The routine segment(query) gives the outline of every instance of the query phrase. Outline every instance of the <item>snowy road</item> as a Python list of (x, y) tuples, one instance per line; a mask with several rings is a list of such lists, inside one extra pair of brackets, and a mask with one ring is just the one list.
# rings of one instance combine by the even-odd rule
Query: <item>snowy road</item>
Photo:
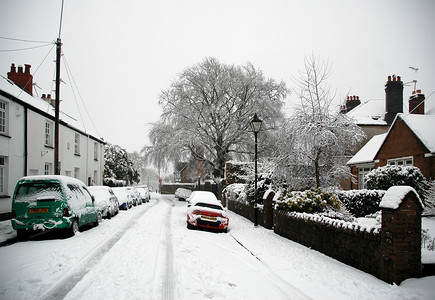
[(186, 202), (179, 202), (172, 196), (153, 194), (153, 199), (148, 203), (121, 213), (111, 220), (104, 220), (100, 226), (78, 233), (75, 237), (64, 239), (46, 239), (42, 238), (0, 247), (0, 299), (199, 299), (434, 299), (435, 293), (421, 286), (435, 286), (435, 277), (407, 280), (400, 286), (389, 285), (365, 273), (340, 263), (317, 252), (275, 235), (272, 231), (260, 227), (256, 228), (248, 221), (230, 212), (230, 229), (228, 234), (186, 229)]

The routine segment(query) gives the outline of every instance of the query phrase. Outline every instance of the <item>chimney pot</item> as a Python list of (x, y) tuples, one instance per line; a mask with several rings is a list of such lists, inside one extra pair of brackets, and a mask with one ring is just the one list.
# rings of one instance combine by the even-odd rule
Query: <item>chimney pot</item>
[(14, 63), (11, 64), (11, 69), (10, 73), (16, 73), (16, 68)]
[(397, 76), (397, 81), (401, 81), (401, 77), (399, 76)]
[(25, 72), (26, 74), (30, 74), (30, 71), (31, 65), (27, 64), (25, 64)]
[(47, 94), (47, 99), (51, 99), (51, 94)]
[(23, 72), (23, 66), (19, 65), (21, 66), (18, 66), (18, 73), (22, 74)]
[(416, 92), (416, 93), (421, 94), (421, 89), (418, 89)]
[(391, 81), (391, 76), (388, 76), (388, 81)]
[(41, 99), (45, 99), (46, 98), (46, 94), (42, 94)]

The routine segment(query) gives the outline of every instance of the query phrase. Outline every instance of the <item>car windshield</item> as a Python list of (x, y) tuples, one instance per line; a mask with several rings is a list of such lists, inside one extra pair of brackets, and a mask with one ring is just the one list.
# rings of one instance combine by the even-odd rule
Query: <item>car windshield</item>
[(24, 182), (19, 185), (16, 191), (15, 198), (15, 202), (29, 202), (45, 198), (54, 198), (58, 199), (61, 198), (61, 187), (59, 183), (55, 182), (30, 182), (28, 183)]
[(210, 208), (220, 210), (222, 210), (222, 207), (218, 205), (208, 203), (204, 203), (198, 202), (200, 203), (196, 203), (195, 206)]

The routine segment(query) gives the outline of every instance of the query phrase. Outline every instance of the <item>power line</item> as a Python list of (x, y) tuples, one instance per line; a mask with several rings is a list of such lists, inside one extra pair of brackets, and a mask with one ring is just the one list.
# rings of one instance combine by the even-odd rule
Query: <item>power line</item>
[(13, 49), (9, 49), (1, 50), (0, 48), (0, 52), (8, 52), (19, 51), (28, 50), (50, 46), (50, 44), (45, 44), (47, 45), (43, 45), (31, 47), (23, 48)]
[(0, 39), (10, 40), (23, 42), (40, 43), (48, 44), (52, 44), (54, 42), (42, 41), (32, 40), (22, 39), (12, 38), (0, 36)]

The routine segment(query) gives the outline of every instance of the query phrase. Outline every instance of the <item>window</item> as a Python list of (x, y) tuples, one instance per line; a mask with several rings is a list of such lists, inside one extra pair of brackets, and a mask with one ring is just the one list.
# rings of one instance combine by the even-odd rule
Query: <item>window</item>
[(388, 165), (403, 166), (413, 166), (413, 157), (411, 156), (407, 157), (405, 157), (392, 159), (388, 159), (387, 162)]
[(45, 163), (44, 171), (44, 175), (51, 175), (52, 173), (51, 168), (52, 170), (52, 164), (50, 163)]
[(5, 176), (6, 172), (5, 159), (5, 157), (0, 157), (0, 195), (2, 195), (6, 194)]
[(362, 168), (359, 168), (358, 171), (358, 189), (365, 189), (367, 186), (367, 184), (365, 180), (365, 175), (366, 175), (374, 168), (370, 167), (366, 167)]
[(98, 143), (95, 142), (94, 145), (94, 160), (96, 160), (97, 162), (98, 158)]
[(51, 122), (47, 120), (45, 124), (45, 146), (53, 147), (53, 122)]
[(74, 178), (77, 178), (78, 179), (80, 175), (80, 168), (75, 167), (74, 170)]
[(93, 180), (94, 184), (97, 184), (98, 180), (96, 179), (98, 178), (97, 174), (98, 174), (97, 170), (94, 170), (94, 176)]
[(79, 133), (75, 133), (75, 143), (74, 154), (76, 155), (80, 155), (80, 135)]
[(7, 103), (2, 101), (0, 101), (0, 133), (6, 134), (8, 133), (7, 120), (8, 117), (7, 112)]

